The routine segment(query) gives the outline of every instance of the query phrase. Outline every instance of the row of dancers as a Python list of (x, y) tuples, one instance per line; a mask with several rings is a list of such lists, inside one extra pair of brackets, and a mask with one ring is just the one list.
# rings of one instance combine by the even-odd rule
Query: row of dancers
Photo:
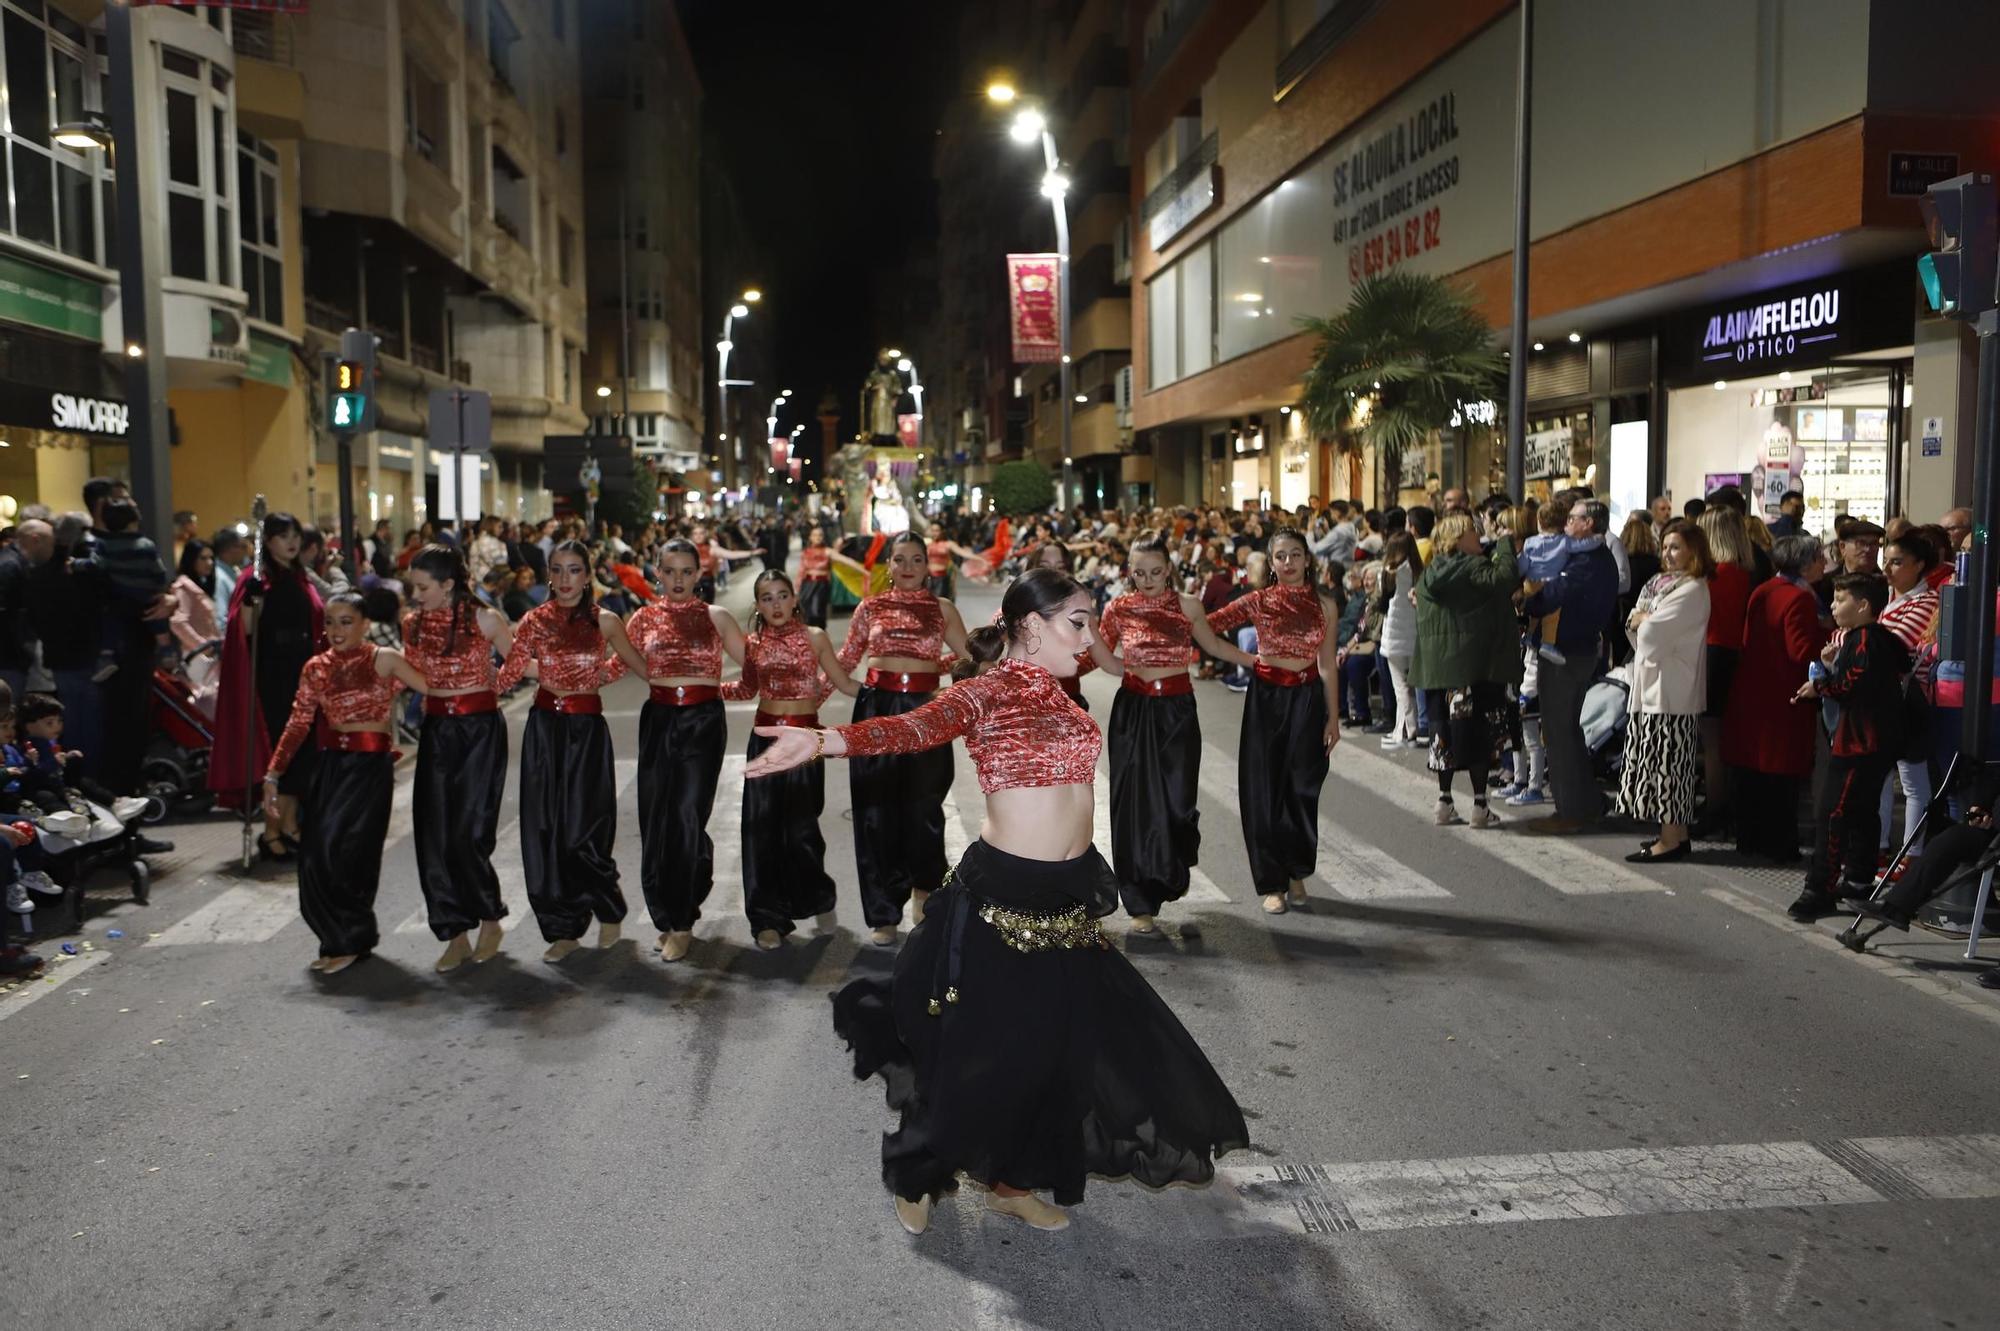
[[(700, 560), (686, 542), (668, 545), (660, 568), (665, 597), (625, 621), (591, 604), (588, 550), (565, 542), (549, 558), (552, 598), (513, 630), (473, 607), (457, 552), (433, 546), (413, 562), (404, 652), (369, 647), (358, 603), (335, 596), (323, 615), (330, 648), (310, 661), (271, 763), (273, 791), (300, 760), (315, 763), (304, 808), (299, 874), (304, 914), (320, 939), (320, 971), (339, 972), (376, 946), (373, 900), (392, 791), (388, 712), (398, 682), (426, 695), (412, 813), (420, 880), (445, 970), (498, 951), (504, 912), (491, 859), (508, 754), (496, 696), (530, 674), (539, 685), (522, 741), (519, 805), (524, 877), (550, 960), (561, 961), (596, 920), (600, 946), (616, 941), (626, 910), (611, 852), (616, 819), (612, 750), (599, 690), (630, 668), (648, 678), (639, 767), (643, 889), (665, 959), (684, 957), (714, 870), (707, 825), (725, 741), (724, 697), (758, 699), (745, 777), (744, 899), (760, 944), (774, 947), (803, 918), (829, 925), (834, 899), (819, 828), (826, 757), (849, 760), (864, 913), (875, 942), (892, 943), (913, 899), (919, 916), (889, 980), (854, 980), (834, 997), (835, 1028), (853, 1049), (857, 1076), (882, 1075), (901, 1124), (883, 1138), (883, 1175), (904, 1228), (919, 1234), (962, 1174), (986, 1185), (988, 1207), (1044, 1229), (1062, 1228), (1090, 1173), (1163, 1185), (1212, 1179), (1214, 1156), (1248, 1143), (1242, 1113), (1197, 1044), (1119, 951), (1106, 946), (1098, 921), (1123, 902), (1141, 933), (1185, 890), (1198, 850), (1199, 726), (1187, 667), (1193, 646), (1254, 668), (1238, 763), (1251, 875), (1268, 911), (1299, 900), (1315, 857), (1317, 800), (1333, 744), (1326, 620), (1302, 539), (1287, 531), (1271, 542), (1276, 581), (1209, 618), (1169, 585), (1165, 550), (1143, 542), (1132, 552), (1135, 589), (1092, 625), (1088, 595), (1062, 571), (1036, 567), (1007, 589), (998, 624), (968, 634), (956, 607), (932, 593), (924, 540), (900, 538), (890, 551), (891, 588), (862, 602), (841, 648), (798, 619), (790, 579), (775, 569), (758, 578), (753, 631), (696, 598)], [(1091, 846), (1099, 731), (1074, 694), (1084, 662), (1121, 676), (1111, 719), (1112, 865)], [(942, 813), (953, 739), (965, 740), (987, 800), (980, 838), (947, 871)], [(852, 724), (821, 729), (816, 710), (832, 688), (856, 697)], [(944, 648), (985, 669), (939, 692)], [(1258, 625), (1260, 654), (1250, 659), (1222, 639), (1244, 622)], [(723, 654), (743, 667), (727, 685), (720, 678)]]
[[(835, 690), (853, 697), (856, 724), (953, 706), (954, 688), (940, 690), (946, 650), (976, 669), (992, 668), (1007, 648), (998, 626), (968, 632), (955, 604), (931, 591), (931, 553), (913, 532), (889, 547), (890, 589), (862, 600), (837, 651), (825, 631), (803, 623), (790, 576), (770, 569), (757, 578), (751, 631), (697, 596), (702, 564), (689, 542), (669, 542), (658, 564), (663, 597), (625, 619), (592, 603), (587, 548), (564, 542), (549, 556), (551, 599), (514, 626), (472, 601), (463, 560), (451, 547), (429, 546), (412, 561), (402, 652), (370, 646), (359, 598), (338, 594), (323, 607), (328, 649), (310, 659), (265, 775), (267, 814), (281, 786), (303, 792), (298, 870), (304, 915), (320, 940), (318, 971), (340, 972), (379, 943), (373, 908), (392, 789), (391, 705), (398, 684), (425, 695), (411, 816), (419, 883), (444, 972), (494, 955), (506, 910), (492, 863), (509, 755), (497, 698), (527, 676), (538, 685), (520, 745), (519, 822), (525, 890), (553, 962), (572, 953), (595, 921), (600, 947), (616, 942), (628, 909), (613, 854), (617, 787), (600, 689), (631, 671), (650, 684), (639, 725), (640, 886), (663, 960), (684, 959), (715, 874), (708, 828), (727, 741), (724, 700), (756, 700), (748, 772), (786, 729), (817, 733), (821, 703)], [(1134, 933), (1157, 933), (1160, 908), (1186, 895), (1199, 852), (1198, 774), (1203, 751), (1189, 665), (1194, 648), (1252, 668), (1239, 756), (1239, 795), (1251, 877), (1266, 911), (1301, 903), (1317, 852), (1317, 802), (1338, 728), (1331, 715), (1328, 623), (1303, 542), (1285, 532), (1271, 544), (1275, 582), (1205, 617), (1196, 599), (1173, 590), (1165, 548), (1143, 540), (1130, 553), (1134, 591), (1113, 600), (1054, 686), (1080, 708), (1079, 674), (1095, 667), (1120, 677), (1109, 725), (1111, 860)], [(856, 754), (849, 767), (862, 917), (873, 943), (893, 946), (907, 914), (921, 921), (930, 892), (947, 874), (944, 803), (954, 776), (949, 743), (910, 753)], [(758, 946), (776, 949), (803, 920), (834, 928), (835, 887), (824, 866), (824, 772), (817, 766), (743, 783), (744, 908)], [(1259, 655), (1244, 654), (1227, 637), (1244, 622), (1258, 626)], [(724, 682), (724, 655), (741, 671)]]

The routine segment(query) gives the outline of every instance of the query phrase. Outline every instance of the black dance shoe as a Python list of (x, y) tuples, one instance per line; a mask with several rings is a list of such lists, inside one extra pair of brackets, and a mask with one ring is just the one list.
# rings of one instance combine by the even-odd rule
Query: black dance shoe
[(1691, 852), (1691, 841), (1683, 841), (1670, 851), (1656, 852), (1657, 842), (1648, 843), (1635, 852), (1628, 854), (1625, 858), (1627, 862), (1643, 864), (1676, 861), (1687, 858)]
[(1838, 909), (1835, 899), (1826, 894), (1808, 889), (1801, 892), (1787, 909), (1787, 913), (1793, 920), (1804, 923), (1811, 923), (1825, 916), (1836, 913)]

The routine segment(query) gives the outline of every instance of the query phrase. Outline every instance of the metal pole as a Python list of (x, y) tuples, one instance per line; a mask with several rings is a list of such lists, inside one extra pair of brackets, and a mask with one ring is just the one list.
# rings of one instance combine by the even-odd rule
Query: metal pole
[[(727, 402), (728, 389), (727, 376), (727, 364), (729, 352), (726, 345), (718, 349), (719, 442), (725, 445), (733, 445), (733, 433), (729, 424)], [(737, 467), (734, 448), (717, 449), (719, 461), (724, 456), (729, 457), (728, 474), (733, 478)], [(732, 340), (733, 315), (725, 313), (722, 343), (729, 344)]]
[(1976, 323), (1979, 346), (1974, 447), (1974, 541), (1970, 557), (1971, 639), (1967, 655), (1960, 749), (1972, 765), (1968, 773), (1976, 781), (1980, 764), (1990, 759), (1988, 737), (1992, 707), (1990, 682), (1995, 669), (1996, 584), (2000, 582), (2000, 544), (1996, 544), (1996, 523), (2000, 523), (2000, 460), (1995, 460), (1996, 423), (2000, 423), (2000, 323), (2000, 314), (1987, 310)]
[[(1070, 244), (1066, 213), (1066, 195), (1058, 195), (1051, 200), (1056, 233), (1059, 264), (1059, 308), (1060, 342), (1059, 388), (1062, 409), (1061, 422), (1062, 478), (1060, 510), (1066, 513), (1075, 499), (1072, 450), (1073, 395), (1071, 387), (1071, 283)], [(1053, 136), (1045, 129), (1042, 134), (1046, 169), (1051, 175), (1056, 171), (1058, 160)]]
[[(336, 435), (336, 442), (338, 477), (338, 521), (342, 532), (351, 533), (355, 522), (352, 467), (352, 448), (353, 432), (340, 430)], [(342, 536), (343, 555), (350, 538)]]
[(1520, 38), (1517, 74), (1517, 99), (1515, 123), (1515, 230), (1513, 251), (1506, 468), (1508, 493), (1516, 500), (1522, 499), (1525, 487), (1526, 378), (1528, 350), (1528, 285), (1529, 281), (1533, 0), (1520, 0)]
[(628, 267), (627, 210), (627, 197), (625, 185), (621, 184), (619, 210), (619, 268), (621, 331), (621, 397), (620, 434), (630, 430), (630, 387), (632, 375), (631, 350), (631, 326)]
[[(464, 414), (465, 392), (454, 388), (453, 395), (456, 418), (455, 451), (455, 472), (456, 506), (462, 531), (467, 530), (466, 525), (469, 520), (471, 501), (467, 493), (465, 462), (465, 437)], [(466, 538), (463, 542), (463, 553), (469, 558), (471, 553), (470, 540)]]
[(119, 288), (124, 345), (141, 353), (123, 357), (129, 424), (127, 438), (131, 493), (141, 512), (142, 529), (153, 539), (164, 561), (173, 549), (170, 441), (163, 314), (156, 275), (164, 271), (162, 248), (164, 231), (147, 177), (159, 170), (158, 155), (141, 152), (136, 78), (137, 58), (129, 4), (113, 3), (105, 6), (110, 124), (117, 213)]

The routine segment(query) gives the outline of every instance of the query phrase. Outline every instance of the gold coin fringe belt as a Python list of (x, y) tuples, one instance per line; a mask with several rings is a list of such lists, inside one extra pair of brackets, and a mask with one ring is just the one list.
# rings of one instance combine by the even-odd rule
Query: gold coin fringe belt
[[(990, 903), (980, 903), (975, 910), (978, 918), (992, 927), (1009, 947), (1024, 954), (1049, 950), (1107, 946), (1099, 925), (1080, 904), (1057, 912), (1034, 913), (1018, 911)], [(955, 983), (959, 974), (963, 933), (968, 917), (975, 913), (972, 893), (962, 891), (952, 895), (945, 945), (938, 950), (938, 975), (926, 1010), (931, 1017), (941, 1016), (944, 1005), (958, 1003), (961, 994)], [(939, 890), (952, 886), (955, 874), (948, 872)]]

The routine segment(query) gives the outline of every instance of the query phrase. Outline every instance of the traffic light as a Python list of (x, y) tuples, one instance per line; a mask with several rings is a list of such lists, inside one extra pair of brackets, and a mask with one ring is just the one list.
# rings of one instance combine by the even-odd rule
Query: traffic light
[(2000, 231), (1996, 231), (1996, 208), (1993, 176), (1971, 172), (1930, 186), (1920, 204), (1932, 251), (1918, 259), (1918, 270), (1931, 309), (1954, 319), (1975, 321), (1996, 307), (1996, 252), (2000, 252)]
[(332, 380), (328, 393), (329, 424), (335, 431), (366, 432), (376, 427), (376, 338), (368, 333), (351, 328), (342, 332), (339, 359), (334, 363)]

